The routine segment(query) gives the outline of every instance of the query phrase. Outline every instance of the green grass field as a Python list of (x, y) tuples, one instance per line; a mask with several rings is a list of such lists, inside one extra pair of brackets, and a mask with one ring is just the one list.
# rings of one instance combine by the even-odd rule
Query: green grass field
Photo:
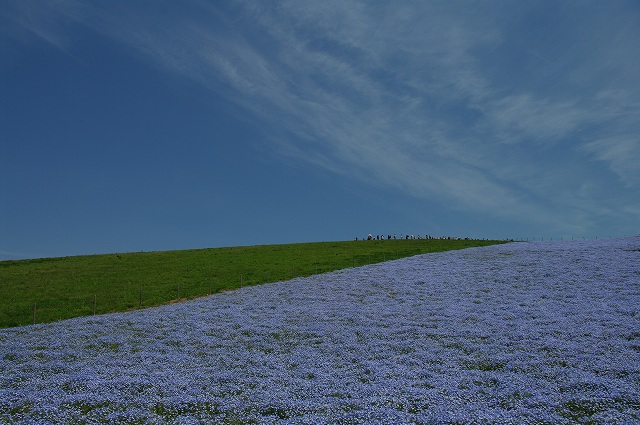
[(207, 295), (240, 287), (284, 280), (427, 253), (495, 244), (502, 241), (460, 240), (387, 240), (307, 243), (153, 252), (128, 253), (12, 261), (0, 261), (0, 328), (47, 322), (81, 316), (144, 308)]

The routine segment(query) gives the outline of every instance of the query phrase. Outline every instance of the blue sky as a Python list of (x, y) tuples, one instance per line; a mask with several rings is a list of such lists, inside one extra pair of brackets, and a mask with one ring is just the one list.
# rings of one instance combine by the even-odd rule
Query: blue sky
[(368, 234), (408, 233), (486, 238), (584, 238), (637, 235), (640, 230), (640, 5), (634, 1), (401, 1), (397, 2), (361, 1), (59, 1), (5, 0), (0, 5), (0, 259), (350, 239)]

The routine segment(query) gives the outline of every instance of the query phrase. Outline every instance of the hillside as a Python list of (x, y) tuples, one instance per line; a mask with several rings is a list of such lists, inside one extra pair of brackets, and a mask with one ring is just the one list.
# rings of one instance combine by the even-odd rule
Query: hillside
[(485, 423), (637, 423), (640, 419), (640, 280), (640, 238), (590, 241), (515, 243), (424, 255), (259, 286), (156, 308), (0, 330), (0, 423), (123, 423), (158, 424), (181, 423), (255, 424), (406, 423), (424, 424)]
[(419, 254), (495, 244), (500, 241), (419, 239), (304, 243), (155, 252), (128, 253), (0, 262), (0, 327), (44, 323), (67, 318), (149, 307), (211, 294), (240, 287), (283, 280)]

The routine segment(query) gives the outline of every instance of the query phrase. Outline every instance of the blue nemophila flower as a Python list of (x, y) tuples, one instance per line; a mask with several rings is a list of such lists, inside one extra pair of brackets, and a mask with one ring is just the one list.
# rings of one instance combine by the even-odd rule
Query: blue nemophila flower
[(398, 423), (620, 423), (640, 421), (640, 238), (591, 241), (518, 243), (419, 256), (391, 262), (249, 288), (159, 308), (10, 329), (0, 330), (0, 423), (254, 423), (263, 424)]

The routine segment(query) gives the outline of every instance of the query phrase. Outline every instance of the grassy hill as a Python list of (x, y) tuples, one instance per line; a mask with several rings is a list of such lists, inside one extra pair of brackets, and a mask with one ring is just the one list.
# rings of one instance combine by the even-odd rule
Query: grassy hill
[(127, 253), (11, 261), (0, 261), (0, 328), (48, 322), (75, 317), (149, 307), (207, 295), (246, 286), (278, 281), (351, 267), (355, 267), (419, 254), (495, 244), (502, 241), (466, 240), (388, 240), (304, 243), (154, 252)]

